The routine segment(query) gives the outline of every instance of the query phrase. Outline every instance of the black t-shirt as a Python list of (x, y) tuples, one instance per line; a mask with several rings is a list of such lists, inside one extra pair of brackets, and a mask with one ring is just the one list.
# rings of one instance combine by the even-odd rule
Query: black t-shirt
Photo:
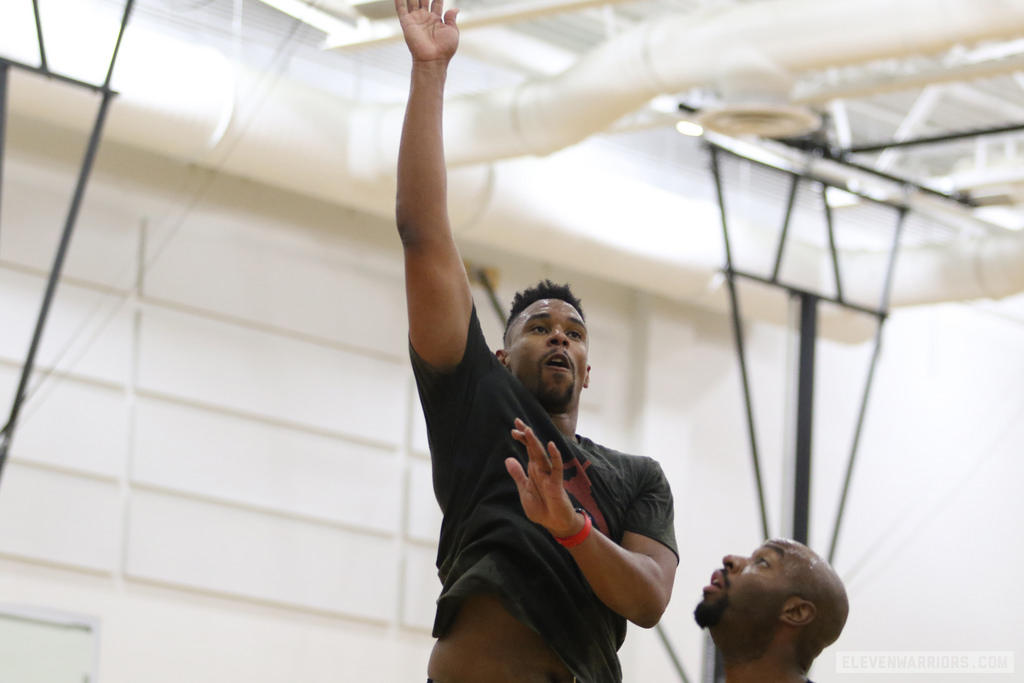
[(626, 530), (654, 538), (676, 552), (671, 491), (659, 464), (650, 458), (623, 454), (578, 436), (579, 444), (569, 441), (559, 432), (535, 397), (502, 365), (486, 345), (474, 307), (470, 323), (464, 359), (453, 370), (441, 372), (429, 366), (411, 349), (413, 367), (427, 426), (432, 461), (434, 492), (443, 513), (437, 560), (442, 585), (433, 632), (436, 638), (446, 633), (463, 598), (483, 593), (496, 595), (510, 613), (539, 633), (581, 683), (618, 683), (622, 674), (616, 653), (625, 636), (626, 621), (598, 600), (568, 551), (557, 544), (549, 532), (525, 518), (516, 488), (503, 463), (507, 457), (516, 457), (526, 468), (526, 450), (509, 435), (517, 416), (531, 426), (543, 444), (554, 440), (564, 460), (565, 486), (574, 504), (583, 508), (593, 517), (595, 527), (619, 544)]

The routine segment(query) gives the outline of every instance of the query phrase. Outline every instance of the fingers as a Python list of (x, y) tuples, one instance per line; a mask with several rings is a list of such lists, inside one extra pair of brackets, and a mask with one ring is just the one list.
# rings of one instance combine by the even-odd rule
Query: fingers
[(420, 0), (395, 0), (396, 13), (401, 17), (406, 15), (413, 11), (419, 9), (420, 4)]
[(511, 431), (511, 434), (514, 439), (526, 446), (528, 455), (532, 463), (543, 464), (547, 467), (550, 463), (543, 446), (531, 428), (526, 425), (522, 420), (517, 418), (515, 421), (516, 428)]
[(563, 468), (563, 462), (559, 451), (553, 442), (548, 441), (548, 456), (552, 466), (552, 470), (560, 475)]
[(528, 484), (528, 479), (520, 463), (514, 458), (509, 457), (505, 461), (506, 469), (520, 491)]
[(451, 9), (446, 12), (443, 11), (444, 0), (395, 0), (396, 13), (401, 16), (423, 9), (427, 9), (433, 14), (441, 17), (443, 13), (444, 22), (454, 24), (458, 9)]
[(531, 465), (539, 467), (546, 474), (556, 474), (560, 477), (563, 469), (563, 462), (559, 451), (554, 442), (548, 441), (546, 449), (532, 429), (520, 419), (516, 418), (515, 427), (511, 432), (513, 438), (526, 446)]

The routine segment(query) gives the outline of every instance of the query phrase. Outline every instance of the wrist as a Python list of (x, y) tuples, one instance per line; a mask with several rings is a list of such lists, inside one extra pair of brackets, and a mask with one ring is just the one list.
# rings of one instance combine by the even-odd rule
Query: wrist
[(433, 77), (446, 77), (448, 68), (451, 58), (421, 59), (414, 58), (412, 64), (412, 72), (413, 76), (420, 75), (427, 75)]
[(574, 512), (574, 517), (580, 520), (582, 524), (576, 528), (577, 530), (565, 536), (552, 532), (557, 542), (564, 547), (570, 548), (580, 544), (589, 536), (592, 530), (592, 519), (588, 513), (582, 508), (576, 508)]

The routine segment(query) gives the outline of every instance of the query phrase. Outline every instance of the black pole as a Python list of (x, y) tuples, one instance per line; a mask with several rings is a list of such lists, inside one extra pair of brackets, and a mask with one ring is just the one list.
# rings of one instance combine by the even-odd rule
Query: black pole
[(1012, 124), (1010, 125), (966, 131), (935, 136), (931, 136), (898, 141), (892, 141), (856, 146), (840, 150), (839, 155), (878, 152), (896, 148), (944, 143), (1006, 133), (1017, 132), (1024, 130), (1024, 124)]
[(46, 78), (71, 85), (100, 94), (106, 89), (103, 85), (91, 83), (62, 74), (52, 72), (47, 69), (4, 57), (0, 56), (0, 64), (11, 66), (23, 71), (40, 75)]
[(886, 316), (888, 311), (891, 295), (891, 291), (902, 233), (908, 211), (904, 208), (899, 210), (888, 261), (885, 278), (879, 304), (879, 308)]
[(118, 54), (133, 6), (135, 0), (127, 0), (125, 5), (119, 30), (112, 53), (103, 87), (104, 93), (109, 90)]
[(689, 680), (682, 665), (682, 663), (661, 623), (656, 625), (655, 630), (660, 638), (677, 672), (682, 683), (689, 683)]
[[(879, 318), (874, 341), (874, 345), (854, 433), (854, 435), (836, 515), (828, 557), (829, 564), (834, 562), (838, 541), (847, 501), (868, 402), (878, 361), (880, 354), (883, 328), (886, 318), (883, 314)], [(886, 311), (889, 304), (897, 254), (907, 212), (904, 210), (899, 213), (888, 264), (880, 305), (881, 311)]]
[(718, 157), (718, 148), (713, 146), (710, 149), (710, 158), (723, 231), (726, 261), (726, 279), (730, 297), (733, 328), (738, 358), (741, 371), (741, 378), (746, 411), (747, 423), (755, 481), (758, 495), (763, 537), (768, 538), (770, 534), (759, 458), (753, 409), (746, 360), (741, 316), (739, 312), (739, 303), (732, 265), (732, 260), (725, 206)]
[(793, 527), (792, 532), (794, 540), (807, 544), (809, 533), (809, 520), (812, 442), (815, 352), (817, 332), (817, 311), (818, 299), (813, 295), (805, 294), (799, 296), (800, 314), (797, 413), (793, 507)]
[[(848, 153), (804, 140), (776, 140), (781, 144), (801, 151), (805, 153), (813, 152), (830, 161), (886, 180), (905, 188), (911, 188), (919, 192), (949, 200), (970, 207), (976, 207), (977, 203), (967, 193), (955, 192), (947, 194), (933, 188), (914, 182), (907, 178), (899, 177), (853, 161)], [(870, 201), (896, 206), (901, 205), (895, 200), (880, 200), (847, 187), (845, 183), (840, 184), (818, 177), (809, 171), (802, 174), (805, 178), (812, 179), (843, 190), (854, 195)], [(749, 158), (727, 149), (731, 153), (759, 164), (773, 168), (778, 168), (768, 163)]]
[(109, 87), (120, 46), (134, 0), (127, 0), (121, 24), (104, 83), (101, 100), (89, 139), (50, 274), (26, 359), (15, 395), (9, 419), (0, 432), (0, 482), (17, 425), (19, 415), (27, 394), (27, 386), (35, 365), (35, 360), (58, 283), (89, 178), (96, 156), (105, 122), (114, 93)]
[(836, 295), (837, 300), (842, 302), (843, 298), (838, 255), (836, 246), (832, 212), (828, 201), (826, 185), (821, 185), (821, 193), (828, 237), (830, 253), (834, 276)]
[(506, 324), (507, 316), (497, 296), (494, 286), (489, 277), (483, 268), (479, 268), (474, 271), (473, 275), (478, 279), (485, 289), (490, 303), (498, 318), (502, 325)]
[(878, 359), (880, 355), (883, 322), (881, 319), (876, 329), (873, 349), (854, 433), (854, 435), (836, 515), (831, 542), (827, 559), (830, 564), (834, 561), (840, 531), (846, 507), (854, 467), (869, 398)]
[(38, 0), (33, 0), (33, 7), (40, 59), (40, 65), (43, 70), (48, 70), (48, 65), (43, 37), (41, 17), (40, 17)]
[(21, 375), (8, 421), (0, 432), (3, 440), (0, 444), (0, 478), (2, 473), (17, 424), (21, 408), (24, 402), (30, 377), (34, 368), (36, 355), (41, 341), (51, 304), (54, 297), (81, 204), (87, 182), (98, 146), (101, 132), (112, 94), (108, 91), (104, 93), (83, 162), (44, 294), (42, 305), (37, 319), (26, 360)]
[(724, 683), (725, 679), (724, 663), (724, 659), (714, 643), (709, 631), (705, 630), (704, 635), (705, 639), (704, 648), (704, 666), (702, 679), (702, 683)]
[(784, 249), (789, 227), (791, 222), (792, 214), (796, 201), (799, 186), (801, 179), (799, 175), (793, 174), (791, 177), (791, 183), (790, 190), (787, 202), (787, 206), (776, 252), (776, 256), (771, 278), (771, 282), (777, 282), (784, 253)]

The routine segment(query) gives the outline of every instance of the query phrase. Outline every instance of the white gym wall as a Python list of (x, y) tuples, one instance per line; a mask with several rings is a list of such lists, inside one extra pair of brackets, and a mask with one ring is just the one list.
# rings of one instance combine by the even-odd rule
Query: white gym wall
[[(432, 560), (439, 516), (431, 491), (424, 430), (408, 365), (400, 245), (391, 223), (273, 189), (106, 144), (91, 181), (0, 491), (0, 603), (85, 615), (100, 624), (99, 679), (104, 683), (422, 682), (432, 641), (429, 630), (438, 583)], [(836, 673), (836, 656), (849, 651), (1024, 651), (1024, 595), (1020, 590), (1024, 415), (1024, 300), (950, 305), (894, 310), (886, 331), (835, 564), (850, 592), (851, 614), (844, 636), (819, 659), (811, 676), (818, 682), (878, 681), (877, 676)], [(579, 431), (609, 445), (658, 457), (673, 483), (681, 561), (672, 605), (662, 623), (693, 681), (700, 676), (703, 639), (690, 614), (722, 554), (750, 552), (761, 540), (738, 366), (729, 318), (548, 265), (542, 243), (534, 261), (470, 247), (463, 256), (499, 271), (501, 299), (544, 276), (574, 282), (592, 329), (592, 387), (585, 393)], [(83, 147), (83, 138), (15, 117), (10, 124), (0, 223), (0, 398), (12, 399)], [(827, 552), (871, 346), (822, 340), (818, 352), (811, 526), (812, 546)], [(747, 348), (772, 533), (785, 533), (786, 451), (793, 366), (790, 334), (783, 327), (751, 322)], [(628, 683), (678, 680), (657, 635), (634, 627), (621, 654)], [(481, 288), (474, 290), (492, 347), (500, 342), (500, 325)], [(963, 683), (978, 676), (949, 674), (942, 680)]]

